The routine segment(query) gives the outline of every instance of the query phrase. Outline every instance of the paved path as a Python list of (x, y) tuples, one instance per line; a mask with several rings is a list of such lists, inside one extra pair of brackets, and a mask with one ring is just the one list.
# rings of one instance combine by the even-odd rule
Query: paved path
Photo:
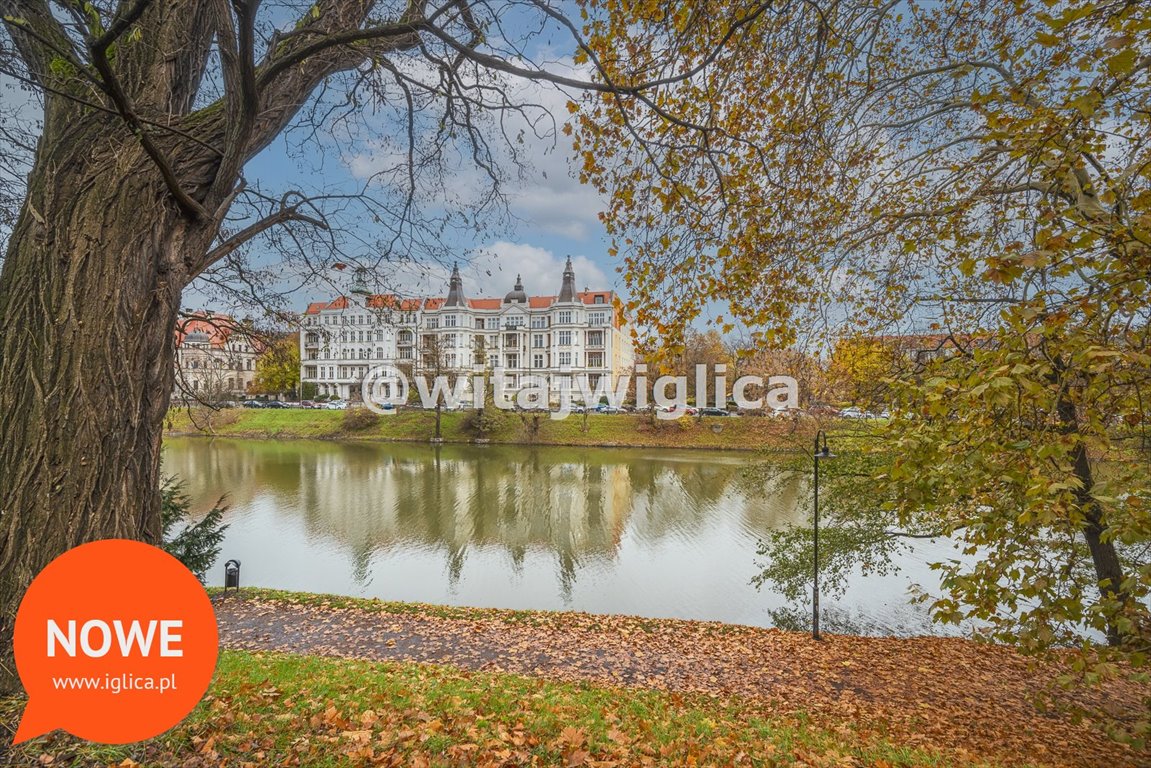
[[(1053, 675), (1007, 649), (946, 638), (868, 638), (831, 635), (818, 644), (804, 634), (708, 623), (568, 614), (482, 612), (455, 618), (416, 612), (394, 613), (232, 597), (215, 597), (223, 645), (229, 648), (445, 664), (471, 669), (741, 698), (754, 707), (782, 713), (802, 711), (833, 721), (848, 720), (901, 743), (986, 756), (1027, 754), (1038, 764), (1103, 767), (1151, 765), (1151, 755), (1138, 755), (1109, 741), (1100, 731), (1035, 707), (1033, 694), (1049, 688)], [(1106, 691), (1080, 695), (1078, 703), (1119, 712), (1135, 706), (1148, 691), (1113, 685)]]

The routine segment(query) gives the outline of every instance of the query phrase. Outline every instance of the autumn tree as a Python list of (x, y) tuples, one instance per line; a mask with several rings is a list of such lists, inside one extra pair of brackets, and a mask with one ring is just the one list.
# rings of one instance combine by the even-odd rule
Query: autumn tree
[(907, 357), (915, 354), (915, 350), (906, 348), (899, 338), (850, 335), (836, 340), (832, 349), (828, 365), (827, 376), (837, 400), (855, 405), (875, 406), (889, 402), (887, 381), (897, 375), (908, 365), (914, 365), (914, 360)]
[(300, 383), (300, 347), (298, 334), (289, 334), (271, 342), (258, 357), (256, 363), (256, 373), (251, 392), (263, 394), (297, 393)]
[[(588, 23), (588, 57), (603, 64), (609, 82), (632, 78), (674, 47), (705, 68), (697, 77), (660, 89), (658, 112), (642, 111), (632, 98), (590, 98), (573, 105), (581, 121), (575, 139), (585, 158), (584, 177), (612, 198), (605, 217), (624, 261), (639, 323), (672, 333), (717, 301), (772, 343), (807, 336), (941, 334), (957, 340), (954, 352), (895, 382), (890, 462), (876, 476), (892, 493), (896, 524), (924, 523), (982, 556), (978, 565), (947, 564), (935, 612), (939, 620), (980, 619), (995, 636), (1033, 650), (1103, 638), (1136, 663), (1148, 649), (1146, 597), (1151, 582), (1148, 456), (1142, 434), (1148, 419), (1148, 294), (1151, 275), (1151, 34), (1151, 7), (1140, 2), (1083, 0), (874, 3), (863, 1), (779, 2), (741, 26), (724, 20), (749, 5), (728, 1), (627, 6), (628, 13)], [(713, 42), (730, 41), (717, 55)]]
[[(568, 88), (642, 95), (647, 83), (692, 76), (671, 59), (639, 80), (608, 85), (554, 61), (549, 51), (579, 33), (558, 3), (451, 0), (323, 0), (262, 5), (256, 0), (134, 0), (75, 2), (0, 0), (0, 76), (23, 87), (19, 101), (0, 107), (0, 202), (16, 206), (0, 213), (0, 235), (6, 239), (0, 281), (0, 657), (0, 692), (17, 687), (11, 660), (12, 617), (27, 584), (54, 556), (84, 541), (115, 536), (158, 542), (161, 531), (159, 467), (161, 429), (173, 384), (173, 333), (183, 294), (191, 283), (244, 304), (262, 300), (284, 310), (294, 288), (307, 283), (342, 289), (331, 269), (354, 264), (386, 277), (395, 263), (423, 259), (445, 261), (458, 236), (471, 236), (509, 221), (502, 190), (525, 166), (523, 134), (553, 137), (558, 121), (515, 81), (545, 81)], [(250, 160), (286, 134), (310, 158), (322, 156), (337, 126), (344, 143), (359, 141), (388, 158), (363, 187), (313, 194), (250, 175)], [(447, 184), (460, 174), (464, 163), (475, 184)]]
[[(433, 440), (442, 440), (442, 412), (449, 393), (455, 393), (461, 377), (465, 375), (466, 360), (462, 361), (458, 358), (454, 347), (443, 333), (432, 332), (421, 334), (417, 374), (426, 384), (429, 394), (436, 393), (436, 382), (441, 382), (439, 393), (434, 402), (434, 427)], [(467, 351), (461, 353), (466, 357)]]

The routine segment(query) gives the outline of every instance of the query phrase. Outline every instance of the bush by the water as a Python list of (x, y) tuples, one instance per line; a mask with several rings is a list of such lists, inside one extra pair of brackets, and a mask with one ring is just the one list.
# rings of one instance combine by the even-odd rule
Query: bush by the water
[(344, 413), (342, 425), (345, 432), (356, 432), (366, 430), (375, 426), (379, 423), (380, 415), (371, 409), (364, 407), (349, 407)]
[(189, 521), (191, 500), (183, 491), (183, 484), (174, 477), (165, 477), (161, 484), (162, 548), (181, 562), (203, 582), (207, 573), (218, 557), (221, 543), (228, 525), (222, 522), (225, 507), (221, 498), (199, 522)]

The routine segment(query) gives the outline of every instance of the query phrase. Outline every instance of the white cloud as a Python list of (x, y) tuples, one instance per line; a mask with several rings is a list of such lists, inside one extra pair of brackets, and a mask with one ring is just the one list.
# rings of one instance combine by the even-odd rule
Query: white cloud
[[(595, 190), (573, 178), (574, 159), (569, 138), (562, 134), (563, 125), (570, 117), (566, 105), (572, 97), (561, 88), (547, 82), (533, 81), (493, 72), (487, 74), (496, 80), (484, 84), (506, 93), (509, 103), (527, 106), (526, 115), (509, 110), (499, 117), (500, 128), (517, 146), (518, 150), (530, 165), (523, 176), (504, 185), (512, 214), (540, 231), (580, 240), (598, 229), (598, 212), (606, 206)], [(399, 178), (396, 174), (407, 165), (406, 138), (390, 135), (386, 120), (374, 126), (380, 131), (377, 136), (354, 143), (354, 148), (345, 155), (344, 162), (353, 176), (361, 180)], [(451, 193), (463, 200), (480, 194), (489, 180), (468, 159), (460, 156), (460, 167), (452, 172)], [(403, 62), (400, 66), (409, 77), (425, 82), (437, 82), (438, 76), (426, 62)], [(571, 77), (588, 77), (589, 73), (573, 64), (569, 57), (548, 62), (548, 71)], [(494, 150), (499, 150), (504, 137), (489, 131), (488, 139)], [(507, 157), (500, 160), (505, 167), (510, 167)]]
[[(461, 258), (459, 264), (465, 295), (471, 298), (492, 297), (501, 298), (513, 289), (517, 274), (522, 278), (525, 291), (530, 295), (556, 295), (560, 290), (566, 255), (558, 255), (547, 249), (526, 243), (497, 241), (477, 249), (469, 258)], [(452, 264), (416, 264), (412, 263), (394, 269), (389, 273), (387, 289), (408, 295), (431, 296), (446, 296)], [(599, 266), (585, 255), (572, 255), (577, 290), (604, 290), (612, 288), (612, 282)]]
[[(471, 295), (503, 296), (512, 289), (517, 274), (521, 276), (525, 290), (530, 295), (557, 295), (560, 289), (566, 256), (557, 255), (546, 249), (524, 243), (498, 241), (478, 250), (476, 257), (461, 272), (465, 280), (465, 290)], [(577, 290), (591, 289), (597, 290), (610, 288), (611, 282), (598, 265), (584, 255), (572, 255)]]

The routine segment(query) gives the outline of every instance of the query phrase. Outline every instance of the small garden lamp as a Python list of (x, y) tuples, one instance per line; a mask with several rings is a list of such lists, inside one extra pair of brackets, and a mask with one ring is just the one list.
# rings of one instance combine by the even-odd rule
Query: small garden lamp
[(814, 465), (814, 474), (813, 497), (814, 501), (813, 532), (813, 567), (812, 620), (812, 638), (820, 641), (819, 620), (819, 491), (820, 461), (835, 458), (835, 454), (831, 453), (823, 430), (819, 430), (814, 439), (813, 455)]

